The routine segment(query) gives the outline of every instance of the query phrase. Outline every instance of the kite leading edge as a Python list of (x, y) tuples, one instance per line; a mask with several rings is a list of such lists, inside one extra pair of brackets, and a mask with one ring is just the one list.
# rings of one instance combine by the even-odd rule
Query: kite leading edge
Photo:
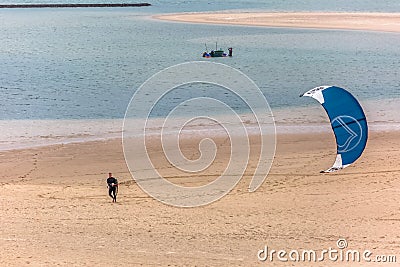
[(324, 108), (328, 115), (336, 139), (337, 149), (337, 154), (335, 162), (332, 167), (325, 171), (320, 171), (325, 173), (332, 172), (345, 168), (354, 162), (360, 157), (364, 150), (368, 139), (368, 127), (365, 115), (361, 106), (354, 96), (344, 89), (336, 86), (321, 86), (310, 90), (300, 96), (307, 96), (316, 99)]

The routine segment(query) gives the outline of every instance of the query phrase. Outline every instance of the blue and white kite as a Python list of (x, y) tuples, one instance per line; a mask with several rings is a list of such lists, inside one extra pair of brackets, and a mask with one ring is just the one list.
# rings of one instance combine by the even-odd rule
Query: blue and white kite
[(308, 91), (300, 96), (307, 96), (316, 99), (324, 108), (328, 115), (336, 138), (337, 148), (337, 153), (336, 160), (332, 167), (327, 170), (321, 172), (333, 172), (345, 168), (357, 160), (363, 152), (368, 138), (368, 127), (365, 115), (359, 103), (354, 96), (344, 89), (334, 86), (320, 86)]

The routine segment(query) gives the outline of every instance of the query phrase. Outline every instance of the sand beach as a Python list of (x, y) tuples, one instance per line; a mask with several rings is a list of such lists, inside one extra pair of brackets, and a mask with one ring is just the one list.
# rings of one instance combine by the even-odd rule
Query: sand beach
[[(177, 208), (160, 203), (147, 195), (135, 184), (126, 167), (120, 140), (116, 140), (60, 145), (31, 149), (1, 152), (2, 188), (1, 200), (2, 204), (0, 266), (108, 266), (117, 262), (122, 266), (238, 266), (286, 266), (284, 262), (275, 261), (259, 262), (256, 253), (266, 245), (271, 249), (309, 249), (320, 250), (335, 247), (338, 239), (345, 238), (350, 249), (372, 250), (374, 254), (398, 254), (400, 237), (397, 230), (400, 226), (400, 212), (398, 204), (400, 186), (399, 169), (397, 163), (400, 159), (399, 132), (385, 133), (373, 132), (364, 155), (355, 165), (334, 174), (319, 174), (320, 169), (329, 167), (334, 159), (335, 147), (332, 134), (300, 135), (278, 135), (278, 146), (275, 159), (269, 176), (260, 188), (254, 193), (248, 193), (247, 188), (254, 165), (251, 161), (243, 179), (227, 196), (212, 204), (197, 208)], [(208, 182), (209, 175), (197, 175), (188, 179), (160, 162), (159, 168), (167, 173), (172, 181), (189, 186), (193, 181)], [(112, 203), (108, 196), (105, 180), (109, 170), (121, 181), (118, 203)], [(228, 154), (223, 153), (213, 164), (213, 172), (223, 167)], [(164, 154), (155, 147), (152, 155), (161, 162)], [(187, 149), (196, 148), (199, 140), (187, 140)], [(326, 262), (307, 263), (307, 266), (326, 266)], [(255, 141), (252, 146), (260, 145)]]

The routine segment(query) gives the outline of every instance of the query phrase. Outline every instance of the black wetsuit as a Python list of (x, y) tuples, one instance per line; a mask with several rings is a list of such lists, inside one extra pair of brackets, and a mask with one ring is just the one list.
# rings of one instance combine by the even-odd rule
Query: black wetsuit
[(107, 180), (107, 182), (109, 190), (109, 195), (113, 200), (113, 202), (116, 202), (117, 192), (118, 183), (117, 179), (113, 177), (109, 177)]

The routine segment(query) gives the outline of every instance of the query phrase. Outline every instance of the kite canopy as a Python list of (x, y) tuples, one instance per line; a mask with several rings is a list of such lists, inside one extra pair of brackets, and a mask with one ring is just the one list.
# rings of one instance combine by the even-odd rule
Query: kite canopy
[(328, 115), (336, 138), (337, 148), (337, 154), (335, 163), (331, 168), (323, 172), (333, 172), (345, 168), (357, 160), (363, 152), (368, 138), (368, 128), (366, 118), (361, 106), (354, 96), (344, 89), (334, 86), (320, 86), (308, 91), (300, 96), (307, 96), (316, 99), (324, 108)]

